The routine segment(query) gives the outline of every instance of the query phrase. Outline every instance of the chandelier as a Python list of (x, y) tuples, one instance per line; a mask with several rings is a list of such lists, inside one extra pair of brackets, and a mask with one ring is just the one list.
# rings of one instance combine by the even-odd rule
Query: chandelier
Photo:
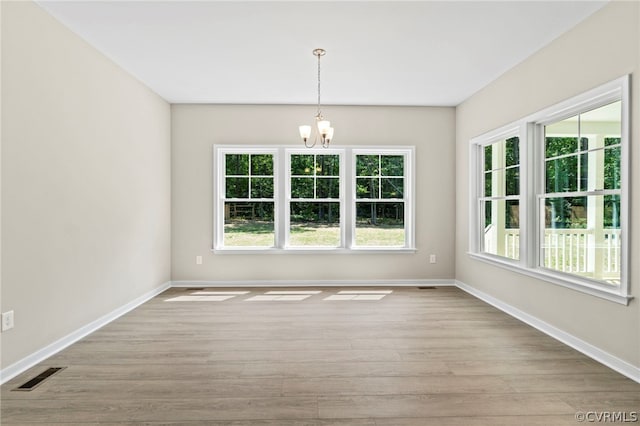
[(318, 80), (317, 113), (315, 117), (316, 122), (314, 139), (312, 144), (309, 145), (308, 142), (311, 136), (312, 126), (306, 125), (299, 126), (300, 135), (304, 143), (307, 148), (313, 148), (319, 140), (320, 143), (323, 148), (328, 148), (333, 137), (334, 131), (330, 124), (330, 121), (324, 119), (321, 112), (321, 84), (320, 75), (321, 67), (320, 63), (321, 59), (326, 53), (325, 49), (318, 48), (313, 50), (313, 55), (317, 56), (318, 60)]

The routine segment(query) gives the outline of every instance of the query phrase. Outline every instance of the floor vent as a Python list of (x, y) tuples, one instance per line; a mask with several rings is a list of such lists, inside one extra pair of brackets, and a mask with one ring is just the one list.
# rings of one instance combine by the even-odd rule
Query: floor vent
[(206, 290), (202, 287), (198, 287), (200, 288), (188, 288), (184, 291), (201, 291)]
[(418, 287), (418, 289), (423, 290), (433, 290), (437, 288), (433, 286), (420, 286), (422, 287)]
[(34, 389), (41, 384), (47, 379), (53, 375), (64, 369), (66, 367), (51, 367), (46, 370), (37, 376), (16, 388), (12, 390), (17, 391), (30, 391)]

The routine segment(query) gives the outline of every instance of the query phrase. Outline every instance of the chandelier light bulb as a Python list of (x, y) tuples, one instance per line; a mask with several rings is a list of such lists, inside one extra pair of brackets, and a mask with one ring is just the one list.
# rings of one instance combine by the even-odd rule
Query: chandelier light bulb
[(330, 122), (331, 121), (324, 120), (320, 120), (322, 121), (318, 121), (317, 125), (319, 133), (324, 136), (327, 134), (329, 128), (331, 127)]
[(327, 134), (326, 134), (325, 138), (328, 144), (333, 138), (334, 130), (334, 128), (333, 127), (329, 127), (327, 130)]
[(301, 125), (300, 127), (299, 125), (299, 130), (301, 138), (306, 142), (306, 140), (308, 140), (311, 134), (311, 126), (307, 125)]

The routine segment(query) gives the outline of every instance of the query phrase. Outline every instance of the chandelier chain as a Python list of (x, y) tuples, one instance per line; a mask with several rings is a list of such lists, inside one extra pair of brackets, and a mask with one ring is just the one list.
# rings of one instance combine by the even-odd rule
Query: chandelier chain
[(321, 67), (320, 63), (321, 59), (321, 55), (319, 53), (318, 56), (318, 98), (317, 115), (320, 116), (321, 114)]

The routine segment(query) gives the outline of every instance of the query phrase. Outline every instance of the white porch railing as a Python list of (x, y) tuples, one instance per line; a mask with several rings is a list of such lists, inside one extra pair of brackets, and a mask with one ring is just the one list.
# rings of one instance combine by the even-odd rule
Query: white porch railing
[[(595, 273), (603, 278), (619, 277), (620, 271), (621, 247), (621, 234), (619, 229), (604, 229), (598, 243), (594, 230), (582, 229), (546, 229), (543, 247), (543, 264), (549, 268), (564, 272), (583, 274), (591, 274)], [(491, 253), (498, 254), (515, 259), (519, 259), (519, 229), (506, 229), (503, 235), (504, 241), (504, 253), (497, 253), (496, 249), (498, 234), (496, 227), (490, 226), (485, 229), (485, 251)]]

